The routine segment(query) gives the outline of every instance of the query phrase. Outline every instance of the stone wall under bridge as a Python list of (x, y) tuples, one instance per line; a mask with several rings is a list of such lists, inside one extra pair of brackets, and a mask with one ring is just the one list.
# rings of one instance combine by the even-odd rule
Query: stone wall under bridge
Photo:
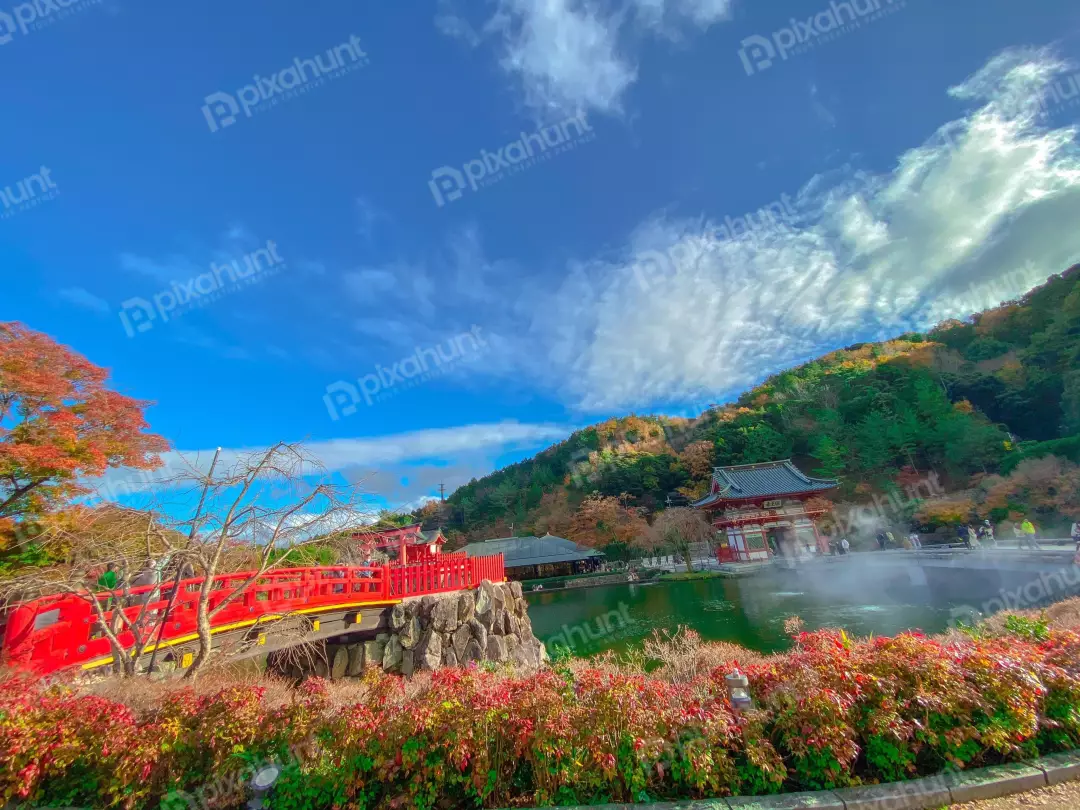
[(485, 579), (477, 590), (409, 598), (386, 610), (384, 620), (378, 629), (347, 634), (269, 653), (267, 657), (267, 670), (293, 679), (316, 675), (333, 679), (360, 676), (366, 667), (380, 666), (384, 671), (408, 676), (416, 672), (479, 662), (513, 663), (524, 668), (538, 668), (548, 657), (543, 645), (534, 635), (520, 584), (516, 582), (494, 584)]

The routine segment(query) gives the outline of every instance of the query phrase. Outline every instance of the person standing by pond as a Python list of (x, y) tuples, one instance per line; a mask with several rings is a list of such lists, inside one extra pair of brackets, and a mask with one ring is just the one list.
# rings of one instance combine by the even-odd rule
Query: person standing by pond
[(1036, 529), (1033, 523), (1026, 517), (1021, 524), (1022, 542), (1022, 546), (1029, 546), (1033, 550), (1041, 550), (1036, 538)]
[(911, 544), (913, 549), (918, 550), (922, 548), (921, 541), (918, 531), (913, 528), (909, 534), (909, 540)]
[(981, 545), (979, 541), (977, 533), (974, 527), (969, 524), (966, 528), (968, 537), (968, 547), (977, 549)]
[(971, 544), (968, 531), (968, 527), (964, 524), (957, 524), (956, 532), (958, 541), (964, 545), (966, 549), (971, 549)]
[(840, 555), (846, 555), (850, 548), (850, 544), (847, 538), (843, 537), (840, 542)]

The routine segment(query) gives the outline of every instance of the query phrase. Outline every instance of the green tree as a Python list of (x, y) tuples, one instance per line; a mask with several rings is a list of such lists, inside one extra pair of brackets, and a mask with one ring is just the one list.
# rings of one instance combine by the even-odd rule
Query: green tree
[(743, 429), (744, 448), (741, 454), (741, 463), (755, 463), (771, 461), (790, 457), (792, 450), (792, 442), (790, 438), (782, 434), (765, 422), (748, 428)]
[(819, 466), (812, 471), (817, 475), (832, 478), (840, 476), (846, 469), (846, 460), (849, 454), (848, 450), (841, 443), (831, 436), (827, 435), (821, 435), (814, 440), (812, 456), (819, 461)]
[(1061, 404), (1061, 408), (1063, 415), (1062, 430), (1063, 434), (1080, 434), (1080, 370), (1074, 370), (1065, 374)]

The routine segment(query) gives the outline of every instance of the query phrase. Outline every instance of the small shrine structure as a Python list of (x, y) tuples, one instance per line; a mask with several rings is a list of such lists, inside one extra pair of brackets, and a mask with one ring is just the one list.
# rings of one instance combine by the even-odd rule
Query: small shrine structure
[(385, 554), (392, 561), (402, 564), (408, 564), (431, 561), (438, 558), (446, 541), (442, 531), (438, 529), (427, 531), (421, 530), (421, 522), (406, 526), (382, 530), (356, 532), (352, 535), (355, 540), (374, 541), (374, 547)]

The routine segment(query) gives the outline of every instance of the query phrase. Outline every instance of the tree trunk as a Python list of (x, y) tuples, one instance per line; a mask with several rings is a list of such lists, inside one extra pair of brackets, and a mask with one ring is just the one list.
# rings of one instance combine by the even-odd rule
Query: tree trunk
[[(199, 643), (199, 649), (191, 666), (184, 677), (194, 679), (203, 667), (210, 656), (212, 645), (212, 637), (209, 604), (210, 589), (204, 587), (203, 592), (201, 592), (197, 610), (197, 631)], [(212, 582), (212, 578), (207, 577), (203, 584)]]

